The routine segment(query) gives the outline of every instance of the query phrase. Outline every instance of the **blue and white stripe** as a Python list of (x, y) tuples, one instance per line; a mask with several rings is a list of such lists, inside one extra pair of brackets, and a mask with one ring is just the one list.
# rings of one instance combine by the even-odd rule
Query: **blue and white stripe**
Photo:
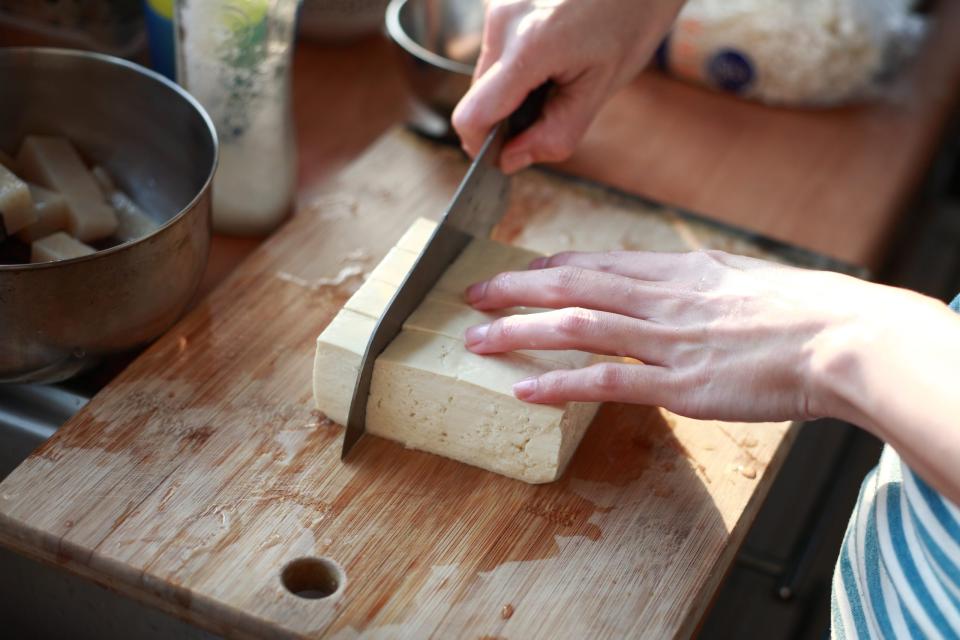
[[(903, 638), (960, 639), (960, 509), (934, 490), (904, 464), (893, 449), (887, 445), (878, 465), (865, 479), (842, 545), (833, 578), (831, 631), (834, 638)], [(959, 295), (951, 306), (960, 312)]]

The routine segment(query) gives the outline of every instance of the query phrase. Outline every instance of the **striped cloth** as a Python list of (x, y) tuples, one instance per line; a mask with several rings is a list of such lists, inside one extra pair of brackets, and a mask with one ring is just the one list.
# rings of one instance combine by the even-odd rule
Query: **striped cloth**
[[(847, 529), (833, 577), (831, 630), (833, 638), (931, 638), (960, 639), (960, 509), (935, 491), (905, 465), (893, 449), (886, 446), (877, 467), (866, 476)], [(950, 306), (960, 312), (959, 295)]]

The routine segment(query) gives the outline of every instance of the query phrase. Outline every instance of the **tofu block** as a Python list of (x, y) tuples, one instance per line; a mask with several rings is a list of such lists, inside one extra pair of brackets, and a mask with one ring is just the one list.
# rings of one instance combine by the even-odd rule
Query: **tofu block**
[(381, 262), (370, 272), (369, 279), (376, 280), (392, 286), (396, 289), (402, 284), (403, 279), (413, 266), (419, 254), (409, 252), (393, 246), (388, 252)]
[(131, 198), (121, 191), (114, 191), (108, 198), (109, 204), (113, 207), (118, 223), (113, 235), (123, 242), (134, 240), (144, 237), (156, 230), (159, 226), (154, 220), (147, 216)]
[(108, 171), (101, 166), (97, 165), (91, 169), (91, 173), (95, 180), (104, 198), (105, 199), (109, 199), (110, 195), (117, 190), (114, 180)]
[[(491, 320), (498, 315), (474, 310), (461, 299), (466, 285), (506, 269), (523, 268), (537, 254), (485, 240), (475, 240), (464, 250), (376, 362), (367, 410), (367, 430), (372, 434), (401, 442), (409, 447), (438, 454), (531, 483), (549, 482), (560, 476), (597, 410), (597, 403), (568, 403), (562, 406), (528, 404), (514, 398), (511, 385), (519, 379), (557, 369), (589, 365), (596, 357), (582, 352), (529, 351), (483, 356), (467, 351), (462, 340), (467, 326)], [(362, 353), (378, 319), (436, 224), (420, 219), (410, 228), (318, 338), (314, 370), (314, 394), (317, 407), (335, 422), (345, 423)], [(506, 313), (535, 313), (535, 309), (506, 310)]]
[(127, 194), (117, 188), (116, 184), (108, 171), (98, 164), (91, 169), (91, 173), (96, 181), (106, 201), (113, 209), (118, 221), (117, 227), (113, 234), (118, 239), (124, 242), (138, 239), (147, 236), (160, 226), (142, 210)]
[(24, 140), (17, 157), (17, 163), (23, 176), (28, 180), (60, 193), (67, 203), (69, 215), (68, 231), (76, 238), (85, 242), (97, 240), (113, 234), (119, 224), (112, 208), (105, 201), (98, 183), (70, 142), (64, 138), (43, 136), (28, 136)]
[(438, 224), (434, 221), (423, 218), (418, 218), (399, 239), (396, 245), (398, 249), (419, 255), (420, 251), (424, 247), (436, 228)]
[(15, 175), (12, 171), (0, 164), (0, 216), (7, 234), (11, 235), (36, 221), (32, 200), (29, 189), (26, 183)]
[(18, 232), (17, 237), (26, 244), (67, 228), (69, 217), (67, 205), (63, 197), (54, 192), (32, 184), (27, 184), (33, 201), (33, 209), (36, 217), (36, 221)]
[(95, 252), (93, 248), (63, 232), (58, 232), (35, 241), (31, 245), (31, 262), (43, 262), (63, 260), (89, 255)]

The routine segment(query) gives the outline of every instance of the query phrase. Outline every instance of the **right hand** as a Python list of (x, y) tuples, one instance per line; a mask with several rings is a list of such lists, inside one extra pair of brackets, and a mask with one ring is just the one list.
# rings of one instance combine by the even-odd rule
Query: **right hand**
[(488, 0), (484, 32), (473, 85), (454, 111), (453, 123), (468, 154), (475, 156), (490, 128), (515, 110), (529, 93), (550, 79), (557, 88), (547, 103), (539, 121), (507, 144), (501, 153), (500, 164), (504, 172), (513, 173), (535, 162), (558, 161), (568, 158), (607, 98), (631, 79), (645, 66), (670, 27), (684, 0)]

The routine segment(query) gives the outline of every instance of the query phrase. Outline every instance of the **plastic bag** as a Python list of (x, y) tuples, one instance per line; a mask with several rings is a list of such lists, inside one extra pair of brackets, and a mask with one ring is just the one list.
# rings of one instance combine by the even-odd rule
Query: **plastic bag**
[(924, 34), (926, 25), (924, 17), (914, 12), (914, 0), (690, 0), (680, 14), (670, 35), (656, 55), (659, 65), (672, 74), (719, 89), (772, 104), (818, 106), (828, 106), (876, 96), (891, 76), (916, 49)]

